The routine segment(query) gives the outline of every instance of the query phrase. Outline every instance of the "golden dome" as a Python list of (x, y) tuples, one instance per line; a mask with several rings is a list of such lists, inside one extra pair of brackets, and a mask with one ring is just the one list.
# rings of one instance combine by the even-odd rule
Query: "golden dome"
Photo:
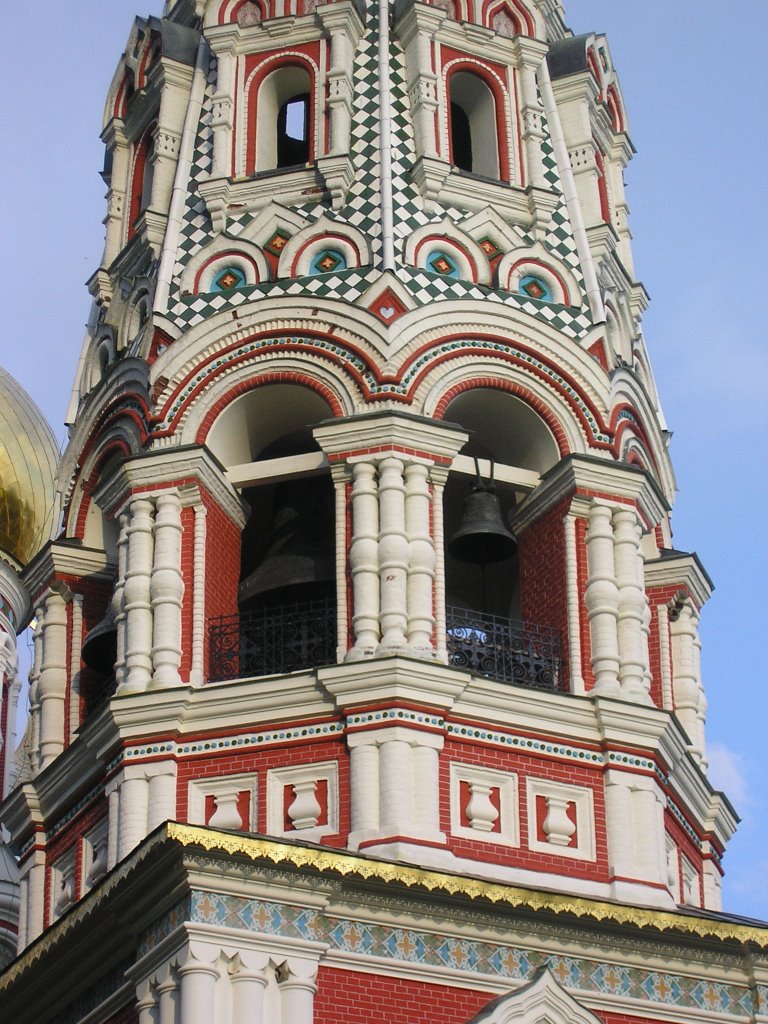
[(32, 400), (11, 375), (0, 367), (0, 557), (5, 554), (21, 565), (25, 565), (50, 538), (53, 526), (54, 504), (54, 481), (58, 458), (58, 447), (50, 427)]

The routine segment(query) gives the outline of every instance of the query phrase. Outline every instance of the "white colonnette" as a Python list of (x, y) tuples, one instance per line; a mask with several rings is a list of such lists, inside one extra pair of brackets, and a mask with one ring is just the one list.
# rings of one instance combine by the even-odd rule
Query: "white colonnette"
[(314, 1017), (314, 1003), (319, 956), (318, 944), (309, 943), (287, 956), (275, 943), (262, 943), (251, 936), (239, 940), (229, 929), (226, 939), (210, 934), (203, 940), (193, 939), (181, 950), (149, 974), (134, 980), (140, 1024), (312, 1024)]
[(687, 600), (671, 617), (670, 628), (672, 652), (672, 683), (675, 712), (688, 736), (692, 755), (702, 767), (706, 768), (704, 725), (706, 702), (700, 678), (700, 644), (698, 628), (698, 615), (691, 601)]
[(400, 652), (430, 658), (434, 657), (434, 586), (437, 555), (431, 529), (433, 486), (430, 479), (430, 463), (404, 455), (389, 454), (383, 458), (352, 462), (352, 537), (349, 559), (353, 588), (352, 620), (354, 640), (348, 656), (350, 660)]
[(650, 703), (650, 666), (648, 642), (650, 611), (644, 585), (641, 546), (641, 528), (637, 512), (629, 506), (613, 507), (596, 501), (589, 509), (586, 539), (588, 570), (588, 577), (585, 601), (589, 621), (592, 651), (591, 661), (595, 682), (592, 692), (596, 695), (616, 696), (638, 703)]

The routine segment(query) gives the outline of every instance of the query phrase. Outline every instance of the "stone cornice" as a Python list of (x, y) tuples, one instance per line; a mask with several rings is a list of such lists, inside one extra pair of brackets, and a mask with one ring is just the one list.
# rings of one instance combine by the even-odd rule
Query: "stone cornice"
[(388, 411), (383, 413), (365, 414), (322, 423), (313, 430), (313, 435), (325, 453), (330, 457), (381, 449), (383, 458), (389, 449), (406, 452), (414, 452), (446, 462), (452, 461), (468, 439), (468, 433), (456, 425), (413, 415)]
[(374, 705), (381, 702), (401, 702), (449, 710), (467, 685), (470, 676), (459, 672), (446, 672), (445, 666), (439, 663), (399, 657), (393, 657), (353, 662), (318, 670), (318, 681), (334, 699), (340, 710), (362, 705)]
[(107, 583), (113, 579), (117, 566), (108, 560), (106, 553), (100, 549), (87, 548), (74, 540), (51, 541), (25, 569), (22, 577), (31, 595), (36, 598), (40, 592), (55, 576), (68, 576), (100, 581)]
[(241, 529), (245, 522), (245, 515), (240, 497), (227, 480), (224, 469), (208, 449), (201, 446), (186, 446), (173, 448), (161, 448), (128, 460), (120, 465), (110, 479), (97, 489), (94, 496), (99, 506), (117, 516), (129, 497), (142, 493), (156, 493), (164, 483), (170, 489), (182, 481), (187, 485), (191, 480), (199, 483), (217, 502), (235, 524)]
[[(454, 914), (488, 910), (515, 915), (518, 925), (534, 921), (572, 924), (575, 918), (580, 928), (596, 932), (619, 929), (615, 940), (631, 942), (649, 935), (655, 942), (676, 942), (674, 956), (684, 956), (687, 948), (698, 951), (704, 943), (730, 943), (730, 953), (738, 955), (745, 946), (768, 949), (768, 924), (743, 922), (721, 917), (666, 911), (514, 886), (333, 850), (220, 831), (204, 827), (167, 823), (139, 846), (87, 896), (29, 947), (0, 977), (0, 991), (19, 998), (22, 990), (13, 987), (79, 929), (88, 928), (89, 942), (77, 948), (92, 950), (87, 956), (117, 961), (128, 938), (135, 939), (140, 931), (189, 892), (193, 873), (196, 885), (204, 885), (207, 873), (215, 874), (220, 887), (224, 857), (229, 857), (242, 885), (242, 865), (249, 862), (266, 873), (276, 868), (305, 888), (308, 882), (313, 890), (345, 880), (362, 890), (387, 894), (390, 898), (428, 896), (433, 907), (436, 900), (450, 901)], [(65, 975), (65, 988), (75, 980)]]
[(541, 483), (516, 510), (513, 524), (516, 532), (521, 533), (548, 511), (570, 495), (575, 495), (570, 510), (574, 515), (586, 516), (594, 493), (611, 496), (603, 500), (636, 505), (647, 524), (654, 525), (660, 521), (668, 509), (667, 502), (653, 478), (642, 469), (605, 458), (581, 455), (568, 455), (544, 475)]
[(698, 609), (708, 600), (714, 589), (713, 584), (695, 553), (677, 552), (670, 552), (657, 559), (645, 563), (645, 580), (647, 588), (674, 586), (688, 589)]

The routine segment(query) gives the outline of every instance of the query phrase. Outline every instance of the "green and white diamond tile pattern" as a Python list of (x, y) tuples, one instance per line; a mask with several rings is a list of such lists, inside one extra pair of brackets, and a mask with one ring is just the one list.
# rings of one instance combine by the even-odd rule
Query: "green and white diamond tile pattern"
[(425, 304), (442, 299), (473, 299), (497, 303), (516, 308), (544, 321), (570, 338), (578, 338), (592, 326), (588, 310), (581, 308), (573, 308), (552, 303), (540, 302), (523, 296), (462, 281), (410, 267), (399, 267), (396, 275), (406, 286), (419, 304)]
[[(225, 308), (236, 307), (259, 296), (313, 295), (356, 302), (378, 274), (371, 268), (270, 283), (229, 293), (182, 296), (177, 282), (190, 258), (213, 239), (212, 225), (196, 186), (210, 174), (213, 146), (211, 123), (212, 98), (216, 88), (217, 62), (212, 57), (198, 128), (168, 314), (181, 327), (189, 328)], [(381, 250), (379, 151), (380, 116), (378, 86), (378, 10), (375, 3), (369, 3), (367, 30), (356, 54), (352, 122), (353, 182), (346, 205), (331, 218), (351, 224), (370, 238), (375, 267)], [(396, 238), (403, 240), (418, 228), (442, 218), (443, 214), (426, 213), (422, 199), (410, 176), (416, 156), (403, 50), (398, 40), (392, 40), (390, 58), (392, 111), (392, 164)], [(573, 338), (592, 327), (588, 314), (582, 312), (400, 266), (397, 274), (419, 304), (450, 298), (488, 300), (514, 306), (544, 320)], [(545, 243), (581, 279), (581, 272), (564, 201), (555, 211)], [(559, 176), (548, 135), (544, 142), (547, 183), (559, 190)], [(313, 202), (295, 208), (310, 222), (329, 212), (326, 206)], [(229, 221), (226, 233), (235, 239), (253, 219), (247, 213)], [(446, 206), (443, 213), (459, 223), (466, 215), (466, 211)]]

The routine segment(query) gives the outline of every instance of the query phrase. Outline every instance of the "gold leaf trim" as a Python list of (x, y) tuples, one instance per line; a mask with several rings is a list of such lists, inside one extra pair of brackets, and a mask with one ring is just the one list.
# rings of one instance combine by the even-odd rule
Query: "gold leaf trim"
[(224, 833), (205, 827), (168, 823), (168, 837), (184, 846), (198, 846), (207, 851), (220, 851), (276, 864), (287, 863), (293, 866), (399, 885), (484, 900), (512, 907), (591, 918), (597, 921), (611, 921), (623, 925), (687, 933), (695, 936), (754, 943), (764, 947), (768, 946), (768, 924), (764, 927), (710, 919), (667, 911), (623, 905), (564, 894), (524, 889), (391, 862), (381, 861), (338, 851), (307, 848), (272, 840)]

